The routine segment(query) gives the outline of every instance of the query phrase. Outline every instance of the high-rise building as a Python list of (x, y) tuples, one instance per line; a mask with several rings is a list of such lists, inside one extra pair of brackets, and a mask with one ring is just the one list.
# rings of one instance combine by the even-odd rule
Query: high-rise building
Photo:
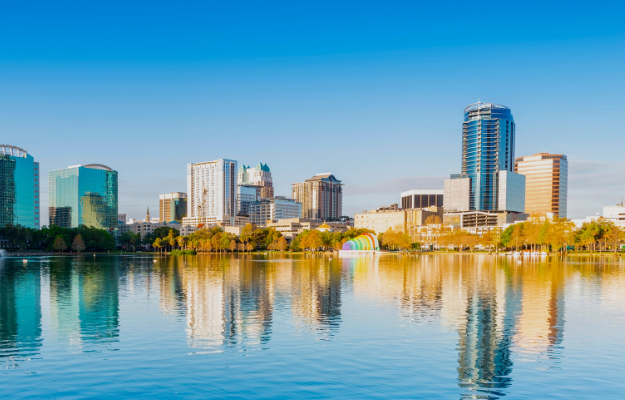
[(180, 192), (174, 192), (166, 194), (159, 194), (159, 222), (169, 222), (173, 221), (182, 222), (182, 219), (187, 216), (187, 194)]
[(266, 226), (267, 221), (275, 221), (281, 219), (299, 218), (301, 214), (301, 203), (291, 199), (281, 196), (277, 196), (272, 198), (261, 199), (258, 201), (251, 204), (250, 211), (250, 222), (262, 227)]
[(525, 212), (530, 214), (539, 213), (551, 213), (560, 218), (567, 218), (567, 210), (568, 172), (568, 163), (566, 155), (558, 154), (539, 153), (530, 156), (526, 156), (517, 158), (515, 164), (515, 172), (525, 176), (526, 181), (525, 194)]
[(0, 226), (13, 225), (20, 225), (30, 228), (39, 229), (40, 225), (39, 170), (39, 165), (27, 151), (11, 145), (0, 145)]
[(49, 189), (50, 225), (73, 228), (83, 225), (112, 231), (118, 228), (118, 173), (109, 167), (99, 164), (91, 164), (87, 165), (76, 165), (49, 172)]
[(326, 220), (334, 220), (339, 219), (342, 215), (342, 182), (338, 180), (331, 173), (318, 174), (302, 183), (296, 183), (292, 184), (293, 199), (302, 204), (302, 218), (316, 218)]
[(183, 225), (207, 224), (228, 221), (237, 215), (237, 201), (236, 197), (237, 191), (237, 161), (224, 159), (187, 165), (187, 193), (188, 199), (187, 216), (183, 221)]
[(274, 191), (271, 172), (267, 164), (259, 163), (254, 169), (249, 166), (242, 165), (239, 169), (237, 176), (237, 185), (256, 186), (260, 187), (260, 198), (270, 198), (274, 196)]
[(126, 213), (119, 213), (118, 216), (118, 221), (123, 222), (125, 224), (127, 221), (127, 217)]
[[(462, 196), (462, 199), (452, 198), (445, 199), (445, 203), (466, 208), (466, 192), (462, 190), (465, 184), (469, 184), (468, 210), (456, 210), (460, 211), (502, 211), (523, 212), (524, 193), (524, 180), (513, 172), (515, 148), (515, 124), (510, 109), (499, 104), (477, 102), (465, 108), (464, 113), (462, 144), (462, 167), (461, 174), (452, 176), (450, 182), (446, 182), (446, 188), (450, 191)], [(523, 200), (518, 199), (519, 195)]]

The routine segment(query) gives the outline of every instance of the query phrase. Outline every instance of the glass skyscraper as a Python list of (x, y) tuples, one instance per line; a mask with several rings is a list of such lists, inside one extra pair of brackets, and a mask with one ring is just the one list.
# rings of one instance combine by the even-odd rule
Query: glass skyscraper
[(13, 225), (19, 225), (39, 230), (40, 224), (39, 173), (39, 165), (27, 151), (11, 145), (0, 145), (0, 226)]
[(90, 226), (111, 231), (117, 229), (118, 213), (118, 173), (107, 166), (97, 164), (71, 166), (65, 169), (56, 170), (49, 173), (49, 191), (50, 225), (75, 228), (81, 225)]
[(461, 178), (471, 178), (469, 206), (471, 210), (501, 210), (505, 209), (504, 205), (499, 205), (499, 183), (500, 176), (508, 178), (508, 174), (498, 174), (503, 171), (513, 172), (515, 157), (515, 123), (510, 109), (499, 104), (477, 102), (465, 108), (464, 113), (462, 144), (462, 171)]

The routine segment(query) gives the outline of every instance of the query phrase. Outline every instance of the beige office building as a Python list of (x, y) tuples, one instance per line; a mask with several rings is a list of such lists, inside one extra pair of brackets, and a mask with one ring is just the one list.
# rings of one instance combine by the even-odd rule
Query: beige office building
[(313, 230), (321, 228), (326, 231), (337, 232), (346, 232), (351, 227), (346, 224), (339, 222), (324, 222), (318, 219), (294, 218), (287, 218), (267, 222), (266, 226), (271, 227), (282, 234), (289, 242), (299, 234), (306, 230)]
[(309, 218), (327, 220), (336, 220), (342, 216), (342, 183), (338, 180), (330, 173), (326, 173), (317, 175), (301, 183), (292, 183), (293, 199), (302, 204), (302, 218)]
[(405, 232), (410, 234), (414, 227), (425, 226), (428, 216), (438, 216), (442, 223), (443, 213), (443, 207), (432, 207), (420, 209), (401, 209), (392, 206), (382, 208), (359, 214), (355, 214), (354, 223), (355, 228), (359, 229), (363, 228), (372, 230), (377, 234), (383, 233), (390, 228), (394, 229), (399, 228)]
[(159, 194), (159, 221), (162, 222), (172, 222), (170, 221), (182, 222), (182, 219), (187, 216), (187, 197), (186, 193), (178, 192), (174, 192), (166, 194)]
[(558, 154), (539, 153), (534, 155), (521, 157), (517, 158), (515, 164), (515, 172), (525, 176), (526, 180), (525, 193), (525, 213), (530, 215), (535, 214), (546, 214), (550, 213), (560, 218), (567, 218), (568, 167), (568, 163), (566, 155)]

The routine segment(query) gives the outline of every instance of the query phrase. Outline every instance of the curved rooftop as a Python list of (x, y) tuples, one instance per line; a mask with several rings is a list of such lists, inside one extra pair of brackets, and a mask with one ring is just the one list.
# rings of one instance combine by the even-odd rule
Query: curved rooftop
[(19, 147), (5, 144), (0, 144), (0, 154), (3, 155), (7, 155), (17, 157), (22, 157), (26, 158), (27, 154), (28, 154), (27, 151)]
[(114, 170), (109, 167), (101, 164), (90, 164), (83, 166), (86, 168), (103, 170), (108, 171), (112, 171)]
[(466, 113), (470, 111), (482, 109), (486, 108), (493, 109), (500, 109), (511, 110), (507, 107), (499, 104), (493, 103), (486, 103), (478, 102), (470, 105), (465, 108), (464, 111)]

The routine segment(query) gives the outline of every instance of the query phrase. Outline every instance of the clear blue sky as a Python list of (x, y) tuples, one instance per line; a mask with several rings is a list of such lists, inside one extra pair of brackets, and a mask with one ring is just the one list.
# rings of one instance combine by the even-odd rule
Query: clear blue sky
[(517, 124), (517, 157), (542, 151), (569, 155), (569, 217), (584, 217), (625, 197), (624, 123), (625, 101), (625, 1), (483, 2), (250, 1), (230, 2), (190, 1), (3, 1), (0, 6), (0, 142), (25, 147), (42, 165), (42, 224), (47, 222), (47, 171), (75, 164), (102, 163), (120, 171), (120, 211), (141, 219), (147, 206), (156, 214), (158, 193), (186, 190), (186, 164), (226, 157), (247, 164), (267, 163), (272, 170), (277, 194), (290, 196), (290, 185), (321, 172), (332, 172), (345, 183), (344, 210), (349, 214), (399, 201), (399, 191), (420, 188), (441, 188), (444, 177), (460, 170), (462, 108), (478, 100), (510, 106)]

